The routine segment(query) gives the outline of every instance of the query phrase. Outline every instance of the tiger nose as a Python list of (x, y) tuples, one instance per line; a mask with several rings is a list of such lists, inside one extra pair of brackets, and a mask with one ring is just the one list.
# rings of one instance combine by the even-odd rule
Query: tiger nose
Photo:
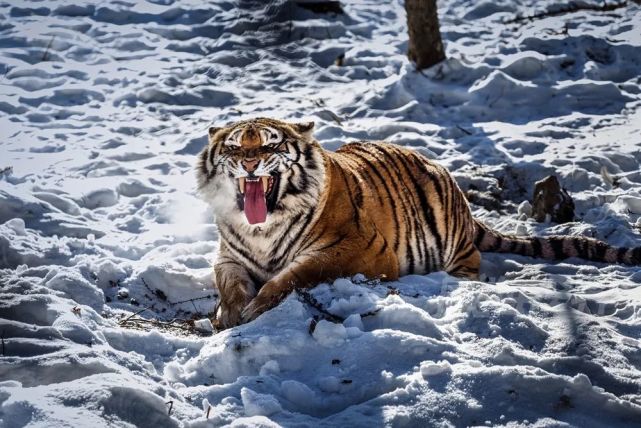
[(255, 171), (257, 167), (259, 162), (258, 159), (254, 158), (245, 158), (245, 159), (241, 161), (241, 163), (244, 169), (249, 173), (251, 173)]

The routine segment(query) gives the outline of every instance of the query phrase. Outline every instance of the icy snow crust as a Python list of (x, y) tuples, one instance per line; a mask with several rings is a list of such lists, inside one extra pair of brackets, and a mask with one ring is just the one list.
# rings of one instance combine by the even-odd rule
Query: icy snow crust
[[(372, 1), (345, 2), (346, 16), (317, 15), (279, 2), (208, 2), (182, 0), (71, 2), (5, 2), (0, 5), (0, 287), (0, 426), (267, 426), (448, 426), (452, 425), (629, 426), (641, 424), (641, 268), (592, 264), (577, 259), (555, 264), (511, 255), (484, 254), (482, 276), (489, 282), (466, 282), (438, 273), (381, 284), (356, 277), (318, 286), (312, 294), (326, 310), (346, 320), (342, 324), (320, 319), (310, 334), (310, 321), (318, 312), (295, 295), (250, 324), (207, 337), (120, 328), (117, 320), (148, 307), (138, 316), (164, 320), (207, 314), (217, 302), (210, 267), (218, 249), (217, 232), (206, 206), (195, 196), (193, 166), (209, 125), (258, 115), (316, 120), (316, 137), (331, 151), (350, 139), (383, 139), (415, 148), (452, 169), (463, 189), (477, 190), (475, 214), (504, 232), (586, 234), (616, 245), (641, 246), (641, 113), (641, 8), (634, 4), (608, 13), (582, 12), (518, 24), (503, 25), (503, 20), (556, 7), (558, 2), (527, 1), (471, 2), (455, 0), (438, 3), (448, 61), (420, 74), (407, 65), (405, 16), (401, 2)], [(565, 225), (535, 224), (525, 216), (534, 181), (555, 172), (574, 197), (580, 222)], [(344, 66), (333, 63), (344, 52)]]

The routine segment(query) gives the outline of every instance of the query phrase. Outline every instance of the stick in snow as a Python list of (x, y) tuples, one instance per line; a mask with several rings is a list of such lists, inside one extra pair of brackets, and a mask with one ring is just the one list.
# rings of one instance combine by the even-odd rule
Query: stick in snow
[(559, 8), (558, 10), (541, 12), (530, 16), (518, 16), (503, 23), (506, 24), (518, 23), (524, 21), (531, 21), (548, 17), (556, 16), (573, 13), (581, 11), (590, 11), (607, 12), (628, 6), (627, 0), (620, 3), (598, 5), (588, 4), (575, 4), (568, 6)]

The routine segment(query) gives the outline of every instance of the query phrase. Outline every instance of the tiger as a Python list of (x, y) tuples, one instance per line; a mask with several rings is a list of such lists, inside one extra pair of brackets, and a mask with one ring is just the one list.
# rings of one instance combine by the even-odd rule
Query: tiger
[(199, 155), (197, 165), (197, 187), (202, 197), (211, 205), (219, 235), (219, 248), (213, 276), (219, 293), (216, 323), (222, 329), (249, 322), (276, 305), (294, 290), (310, 288), (320, 283), (358, 274), (391, 280), (407, 275), (444, 271), (457, 278), (478, 280), (482, 252), (503, 252), (548, 259), (582, 258), (590, 261), (641, 265), (641, 248), (617, 248), (592, 238), (576, 236), (523, 237), (500, 233), (474, 218), (465, 195), (447, 169), (414, 150), (385, 142), (349, 142), (333, 152), (325, 150), (313, 136), (314, 122), (289, 122), (268, 118), (255, 118), (208, 129), (208, 144)]

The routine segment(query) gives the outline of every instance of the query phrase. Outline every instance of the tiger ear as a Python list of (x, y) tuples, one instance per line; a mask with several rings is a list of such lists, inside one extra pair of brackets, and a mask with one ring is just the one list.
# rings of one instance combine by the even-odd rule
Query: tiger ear
[(306, 138), (311, 138), (313, 133), (313, 131), (315, 124), (312, 120), (311, 122), (294, 123), (292, 126), (297, 133)]
[(215, 135), (219, 130), (224, 129), (221, 127), (210, 127), (208, 130), (209, 141), (212, 142)]

